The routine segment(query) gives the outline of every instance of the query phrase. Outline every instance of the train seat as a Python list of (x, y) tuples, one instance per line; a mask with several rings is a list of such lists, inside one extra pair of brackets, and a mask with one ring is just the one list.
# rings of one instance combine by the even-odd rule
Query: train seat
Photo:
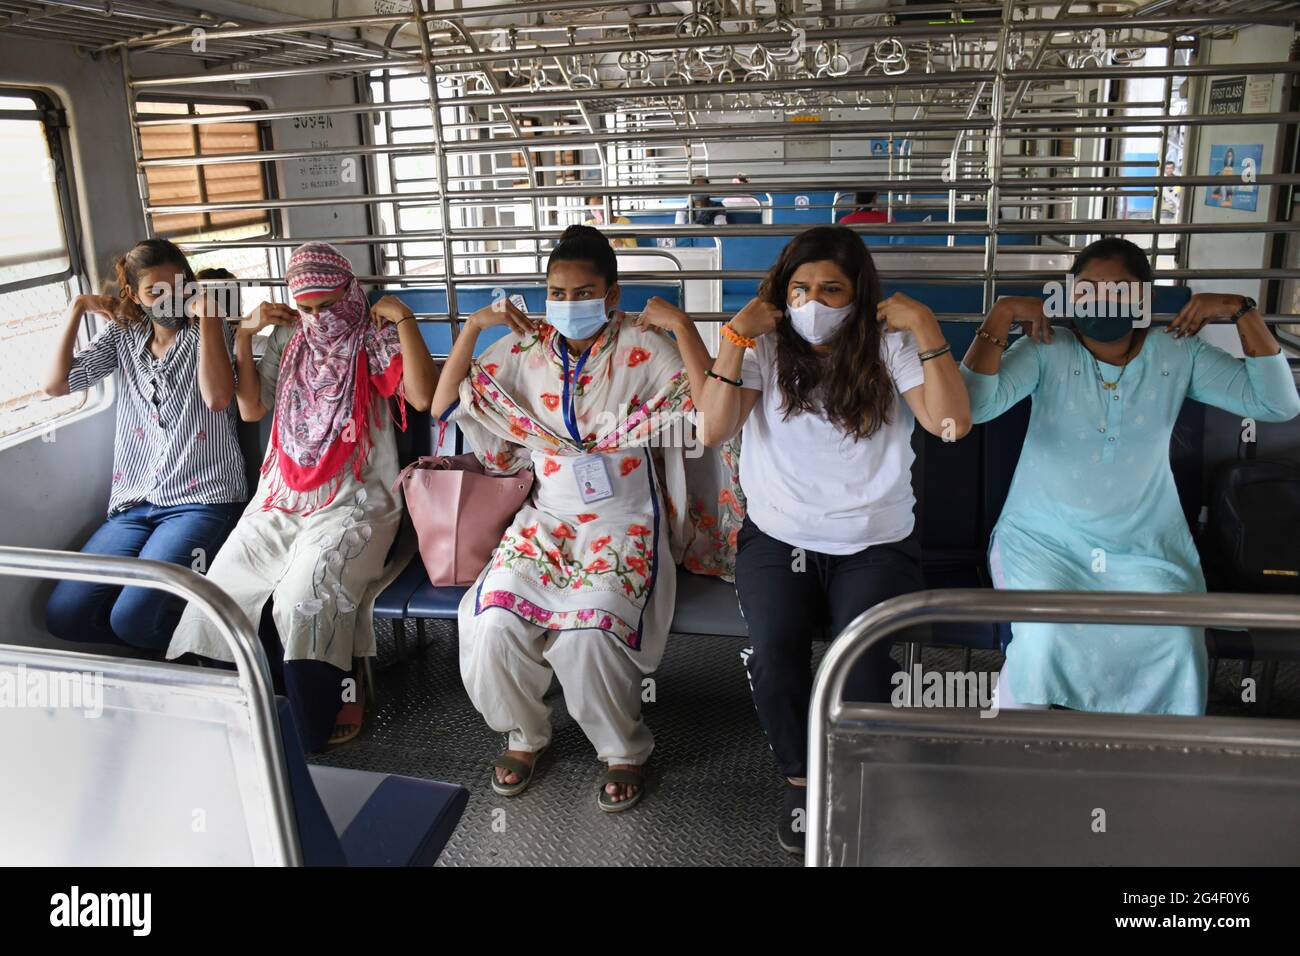
[(404, 619), (415, 615), (411, 610), (414, 594), (423, 586), (428, 586), (427, 576), (418, 554), (400, 574), (376, 599), (374, 606), (374, 617), (382, 619)]
[(823, 224), (827, 225), (833, 223), (833, 212), (831, 207), (835, 197), (835, 192), (810, 191), (804, 192), (776, 193), (773, 197), (772, 222), (776, 224), (795, 224), (803, 226)]
[[(719, 578), (695, 574), (679, 567), (677, 571), (677, 594), (674, 615), (670, 630), (675, 633), (744, 637), (747, 633), (733, 585)], [(423, 580), (407, 599), (405, 615), (390, 615), (419, 620), (454, 620), (461, 600), (468, 587), (437, 587), (428, 582), (418, 556), (407, 570)]]
[(696, 574), (678, 567), (676, 603), (670, 630), (674, 633), (743, 637), (748, 633), (739, 605), (734, 586), (721, 578)]
[[(672, 225), (675, 221), (675, 211), (656, 211), (652, 212), (640, 211), (626, 213), (625, 216), (636, 226), (657, 225)], [(643, 236), (637, 238), (637, 247), (654, 248), (659, 244), (654, 236)]]
[(405, 616), (413, 619), (454, 620), (461, 599), (468, 588), (463, 586), (434, 586), (428, 580), (418, 556), (413, 561), (413, 565), (418, 567), (422, 581), (413, 591), (407, 603)]
[[(945, 223), (950, 221), (947, 208), (941, 207), (927, 207), (895, 206), (893, 210), (893, 223)], [(875, 237), (876, 242), (886, 241), (891, 244), (919, 245), (947, 245), (947, 235), (938, 233), (929, 235), (890, 234), (886, 239)], [(1036, 236), (1026, 234), (1000, 233), (998, 239), (999, 248), (1039, 244)], [(987, 212), (983, 209), (964, 208), (956, 210), (955, 222), (982, 223), (987, 221)], [(982, 234), (960, 234), (955, 237), (954, 244), (983, 246), (985, 238)], [(1005, 219), (1001, 224), (1004, 228), (1011, 224)]]
[[(431, 866), (456, 828), (469, 796), (463, 787), (404, 776), (307, 765), (287, 699), (262, 698), (273, 711), (260, 711), (256, 694), (235, 672), (39, 648), (0, 645), (0, 673), (7, 682), (77, 689), (66, 706), (14, 707), (5, 712), (6, 774), (24, 785), (0, 790), (0, 861), (7, 865), (75, 866), (128, 865), (178, 866), (258, 865), (283, 861), (272, 794), (275, 748), (282, 755), (291, 819), (283, 822), (307, 866)], [(268, 720), (272, 738), (260, 738), (259, 710)]]
[(304, 861), (307, 866), (399, 867), (432, 865), (450, 838), (468, 802), (468, 791), (460, 786), (418, 778), (306, 763), (287, 699), (276, 698), (290, 788)]
[[(636, 225), (676, 225), (677, 211), (661, 212), (648, 212), (628, 213), (626, 217)], [(699, 236), (674, 236), (669, 246), (683, 248), (712, 247), (715, 241), (713, 237)], [(637, 243), (639, 247), (655, 248), (659, 246), (659, 240), (652, 236), (638, 237)], [(728, 223), (733, 222), (730, 211), (727, 212)], [(761, 221), (761, 215), (755, 221)]]
[[(722, 239), (722, 269), (728, 272), (735, 270), (767, 270), (775, 263), (782, 250), (792, 239), (792, 235), (780, 236), (731, 236)], [(757, 295), (759, 279), (733, 278), (722, 278), (722, 312), (735, 313)]]
[[(947, 442), (916, 429), (917, 459), (914, 481), (926, 587), (937, 588), (991, 587), (986, 564), (987, 545), (1010, 487), (1029, 421), (1029, 402), (1023, 402), (993, 422), (975, 426), (971, 434), (959, 442)], [(678, 599), (671, 628), (674, 633), (745, 636), (747, 632), (733, 586), (720, 579), (694, 574), (678, 568)], [(429, 582), (418, 555), (376, 602), (375, 616), (389, 619), (454, 620), (466, 587), (435, 587)], [(1171, 462), (1187, 520), (1194, 523), (1200, 507), (1205, 408), (1189, 400), (1180, 414), (1171, 445)], [(975, 312), (982, 301), (982, 288), (974, 282), (950, 285), (913, 282), (888, 283), (885, 292), (901, 291), (925, 300), (938, 312)], [(934, 642), (969, 648), (1005, 649), (1011, 635), (1006, 623), (942, 623), (933, 627)], [(1248, 635), (1213, 633), (1206, 636), (1211, 650), (1233, 657), (1249, 657), (1255, 648)], [(1156, 286), (1155, 311), (1163, 313), (1177, 312), (1191, 295), (1185, 287)], [(943, 322), (944, 335), (960, 357), (975, 336), (973, 323)], [(998, 295), (1041, 295), (1040, 285), (1008, 283), (997, 286)], [(779, 237), (757, 237), (774, 243), (787, 241)]]

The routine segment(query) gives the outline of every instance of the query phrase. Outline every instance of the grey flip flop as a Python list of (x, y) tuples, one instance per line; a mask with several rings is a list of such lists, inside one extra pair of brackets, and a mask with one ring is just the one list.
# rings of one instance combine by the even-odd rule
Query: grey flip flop
[[(598, 793), (598, 805), (602, 811), (613, 813), (626, 811), (638, 803), (645, 792), (644, 775), (639, 767), (635, 769), (608, 769), (601, 778)], [(621, 801), (614, 801), (605, 788), (610, 784), (636, 785), (638, 789), (634, 795)]]
[[(491, 777), (492, 788), (499, 796), (514, 797), (525, 791), (531, 782), (541, 756), (547, 748), (543, 748), (535, 752), (531, 764), (521, 759), (504, 754), (495, 761)], [(518, 775), (521, 779), (516, 784), (506, 784), (500, 781), (496, 773), (496, 769), (503, 769)]]

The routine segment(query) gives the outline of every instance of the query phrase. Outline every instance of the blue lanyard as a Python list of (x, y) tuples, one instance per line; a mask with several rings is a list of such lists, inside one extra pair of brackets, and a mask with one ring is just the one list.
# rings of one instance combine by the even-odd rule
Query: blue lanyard
[(582, 353), (573, 372), (574, 388), (570, 393), (569, 354), (566, 340), (561, 337), (560, 350), (564, 365), (563, 386), (563, 415), (566, 427), (574, 441), (581, 450), (583, 446), (583, 440), (578, 430), (576, 416), (576, 401), (577, 381), (591, 351), (590, 347)]

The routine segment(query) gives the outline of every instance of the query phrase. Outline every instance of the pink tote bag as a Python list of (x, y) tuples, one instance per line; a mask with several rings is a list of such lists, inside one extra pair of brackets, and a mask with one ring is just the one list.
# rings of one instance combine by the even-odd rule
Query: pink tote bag
[(527, 499), (535, 477), (529, 468), (510, 476), (488, 476), (475, 454), (462, 455), (422, 457), (402, 469), (393, 487), (394, 494), (400, 485), (418, 537), (419, 550), (431, 584), (436, 586), (471, 585), (489, 561), (507, 528)]

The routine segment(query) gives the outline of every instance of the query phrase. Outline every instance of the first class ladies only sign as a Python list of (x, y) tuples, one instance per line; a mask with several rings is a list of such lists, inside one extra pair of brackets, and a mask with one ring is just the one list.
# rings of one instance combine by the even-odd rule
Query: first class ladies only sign
[(1214, 80), (1210, 86), (1207, 113), (1217, 115), (1238, 114), (1242, 113), (1247, 81), (1245, 76)]

